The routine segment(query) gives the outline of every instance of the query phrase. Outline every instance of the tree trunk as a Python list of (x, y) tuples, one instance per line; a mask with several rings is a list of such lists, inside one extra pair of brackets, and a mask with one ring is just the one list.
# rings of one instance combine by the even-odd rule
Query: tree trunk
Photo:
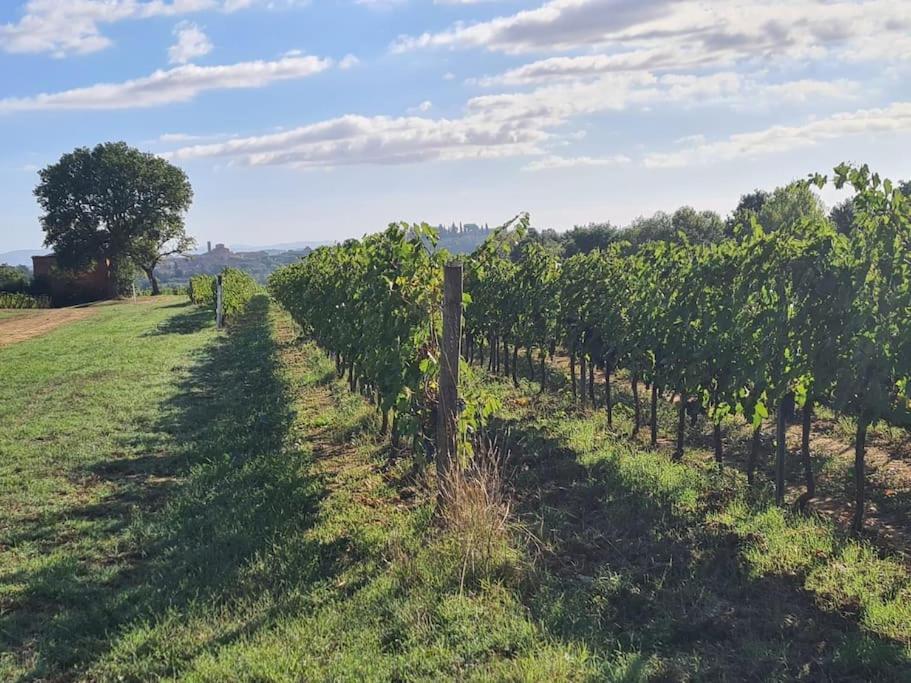
[(634, 424), (632, 432), (632, 436), (634, 437), (638, 435), (641, 423), (641, 409), (638, 388), (638, 375), (633, 373), (631, 384), (634, 406)]
[(382, 420), (380, 432), (381, 436), (385, 436), (387, 434), (389, 426), (389, 412), (386, 410), (382, 410)]
[(154, 297), (160, 294), (159, 284), (156, 277), (154, 273), (154, 268), (150, 268), (144, 269), (146, 275), (150, 283), (151, 287), (151, 292)]
[(785, 417), (786, 421), (789, 423), (794, 421), (796, 414), (796, 401), (794, 391), (787, 393), (784, 397), (782, 403), (784, 407)]
[(855, 458), (854, 473), (855, 495), (855, 509), (852, 527), (856, 533), (862, 530), (865, 507), (865, 444), (869, 420), (864, 414), (857, 418), (857, 428), (855, 442)]
[(658, 392), (657, 385), (652, 381), (651, 390), (651, 411), (650, 434), (650, 443), (653, 448), (657, 446), (657, 408)]
[(398, 415), (395, 411), (393, 414), (391, 429), (391, 443), (392, 447), (397, 449), (400, 445), (400, 441), (399, 424)]
[(543, 394), (545, 392), (546, 384), (546, 367), (545, 362), (546, 356), (542, 350), (540, 358), (540, 389), (539, 394)]
[(519, 388), (519, 384), (517, 374), (518, 357), (519, 351), (519, 346), (517, 342), (513, 347), (512, 364), (512, 380), (515, 388)]
[(595, 383), (595, 364), (593, 358), (589, 363), (589, 368), (588, 387), (589, 397), (591, 402), (592, 408), (596, 408), (596, 404), (594, 387)]
[(583, 352), (580, 356), (580, 364), (579, 387), (579, 394), (583, 408), (586, 404), (586, 397), (587, 367), (587, 360), (585, 355)]
[(528, 368), (529, 378), (533, 380), (534, 372), (534, 364), (531, 345), (526, 348), (526, 357)]
[(723, 448), (721, 427), (719, 423), (715, 422), (713, 428), (714, 457), (716, 462), (719, 466), (723, 466)]
[(785, 488), (785, 469), (786, 447), (786, 426), (788, 406), (786, 401), (780, 399), (776, 419), (776, 462), (775, 466), (776, 486), (776, 503), (780, 506), (784, 504)]
[(812, 397), (808, 396), (802, 411), (801, 459), (803, 464), (806, 487), (805, 493), (801, 495), (797, 502), (799, 510), (803, 511), (809, 501), (813, 499), (815, 495), (815, 481), (810, 452), (810, 442), (813, 406), (813, 401)]
[(682, 459), (684, 452), (684, 445), (686, 418), (686, 398), (682, 391), (677, 394), (679, 399), (678, 412), (678, 419), (675, 451), (673, 457), (674, 460), (678, 461)]
[(611, 383), (611, 376), (610, 367), (606, 361), (604, 366), (605, 388), (605, 398), (607, 417), (608, 427), (612, 429), (612, 406)]
[(504, 371), (504, 376), (508, 377), (511, 373), (510, 362), (510, 351), (508, 341), (504, 338), (503, 345)]
[(575, 370), (576, 366), (576, 357), (574, 352), (570, 352), (570, 376), (573, 399), (574, 403), (577, 399), (576, 380), (576, 374)]
[(755, 468), (758, 455), (761, 433), (761, 425), (753, 429), (750, 448), (747, 465), (747, 476), (749, 485), (752, 486), (754, 482)]

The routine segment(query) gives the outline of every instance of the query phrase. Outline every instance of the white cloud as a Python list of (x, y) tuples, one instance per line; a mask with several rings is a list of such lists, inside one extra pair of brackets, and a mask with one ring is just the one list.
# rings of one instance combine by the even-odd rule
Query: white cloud
[(58, 57), (74, 54), (83, 54), (100, 51), (112, 43), (102, 32), (102, 25), (154, 17), (179, 16), (207, 10), (232, 12), (265, 0), (29, 0), (25, 3), (23, 15), (17, 22), (0, 25), (0, 50), (12, 53), (49, 53)]
[(613, 155), (615, 156), (595, 158), (587, 156), (575, 157), (571, 157), (549, 156), (535, 160), (524, 166), (522, 170), (529, 171), (536, 171), (555, 170), (579, 167), (606, 167), (626, 164), (630, 162), (630, 158), (624, 155)]
[(168, 49), (169, 61), (173, 64), (184, 64), (209, 53), (213, 47), (207, 36), (196, 24), (184, 21), (178, 24), (173, 31), (177, 41)]
[(351, 54), (347, 54), (339, 61), (338, 65), (340, 69), (345, 70), (352, 68), (360, 64), (360, 60), (355, 55)]
[[(702, 75), (666, 74), (659, 76), (645, 72), (605, 74), (588, 82), (568, 81), (527, 91), (475, 97), (467, 103), (464, 116), (454, 119), (438, 119), (417, 115), (429, 112), (433, 104), (426, 102), (410, 110), (411, 116), (395, 118), (350, 115), (267, 135), (233, 139), (212, 144), (184, 145), (170, 155), (181, 160), (222, 157), (250, 166), (329, 167), (347, 165), (379, 165), (499, 157), (536, 157), (524, 169), (534, 171), (585, 166), (607, 166), (630, 162), (625, 155), (563, 157), (554, 155), (551, 151), (584, 133), (561, 130), (576, 117), (655, 105), (700, 106), (717, 102), (728, 104), (752, 101), (763, 96), (762, 87), (732, 72)], [(776, 96), (792, 91), (802, 93), (815, 91), (814, 81), (780, 85)], [(682, 153), (702, 142), (692, 137), (680, 141)]]
[(810, 121), (801, 125), (789, 126), (778, 125), (757, 131), (732, 135), (725, 139), (709, 142), (702, 136), (681, 140), (686, 146), (678, 151), (650, 154), (644, 160), (645, 166), (652, 168), (668, 168), (752, 158), (764, 155), (790, 151), (856, 135), (869, 135), (911, 132), (911, 102), (896, 102), (886, 107), (841, 113)]
[[(767, 61), (810, 58), (819, 59), (833, 52), (846, 60), (882, 59), (897, 62), (911, 57), (911, 4), (904, 0), (550, 0), (539, 7), (475, 23), (458, 23), (443, 31), (415, 36), (402, 36), (392, 45), (394, 52), (434, 47), (455, 49), (478, 48), (509, 53), (561, 52), (600, 49), (618, 62), (628, 59), (658, 59), (672, 67), (674, 55), (703, 62), (728, 63), (741, 60)], [(630, 51), (631, 55), (614, 54)]]
[(429, 112), (433, 105), (430, 100), (424, 100), (419, 104), (415, 107), (408, 108), (408, 114), (416, 114)]
[(531, 51), (560, 49), (565, 46), (575, 47), (600, 42), (605, 32), (616, 32), (658, 17), (673, 0), (551, 0), (538, 8), (521, 11), (513, 15), (467, 25), (460, 23), (441, 33), (426, 33), (417, 37), (402, 36), (394, 45), (394, 49), (400, 51), (424, 47), (477, 47), (514, 53)]
[(304, 168), (356, 165), (387, 165), (430, 161), (476, 159), (538, 155), (542, 153), (541, 145), (550, 137), (545, 131), (516, 122), (498, 122), (470, 116), (459, 119), (433, 119), (418, 117), (368, 117), (348, 115), (286, 131), (261, 136), (233, 139), (220, 143), (182, 147), (168, 156), (178, 160), (226, 157), (251, 166), (277, 165)]
[(533, 62), (510, 70), (499, 75), (479, 79), (478, 84), (487, 87), (498, 85), (531, 85), (549, 82), (598, 76), (603, 74), (630, 71), (680, 70), (691, 67), (700, 67), (707, 59), (697, 53), (683, 54), (666, 49), (638, 50), (614, 54), (601, 54), (567, 57), (554, 57)]
[(148, 76), (119, 83), (100, 84), (54, 93), (46, 93), (28, 97), (0, 99), (0, 113), (49, 110), (90, 110), (143, 108), (191, 100), (201, 93), (210, 90), (258, 88), (277, 81), (304, 78), (328, 69), (332, 64), (331, 60), (311, 56), (282, 58), (274, 61), (253, 61), (220, 66), (200, 66), (189, 64), (166, 70), (159, 70)]

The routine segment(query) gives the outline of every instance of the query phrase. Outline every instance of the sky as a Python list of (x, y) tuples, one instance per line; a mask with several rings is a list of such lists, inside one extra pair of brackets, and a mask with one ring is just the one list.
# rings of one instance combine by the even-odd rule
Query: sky
[(911, 1), (899, 0), (187, 0), (4, 0), (0, 5), (0, 251), (36, 248), (44, 241), (33, 191), (39, 169), (75, 148), (118, 139), (166, 158), (186, 171), (195, 191), (187, 229), (202, 242), (264, 244), (357, 237), (394, 221), (502, 223), (522, 210), (530, 212), (534, 226), (561, 230), (591, 222), (627, 223), (634, 217), (686, 205), (728, 213), (741, 195), (757, 187), (768, 189), (848, 161), (865, 162), (888, 178), (911, 178)]

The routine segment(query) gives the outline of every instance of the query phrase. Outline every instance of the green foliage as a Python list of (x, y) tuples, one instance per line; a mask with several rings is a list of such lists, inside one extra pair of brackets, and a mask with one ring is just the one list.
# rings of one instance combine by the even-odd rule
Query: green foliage
[(29, 287), (31, 277), (28, 268), (21, 266), (12, 266), (4, 263), (0, 265), (0, 292), (25, 292)]
[(0, 292), (0, 309), (34, 309), (49, 308), (51, 304), (50, 299), (45, 296), (36, 296), (23, 293)]
[(229, 319), (236, 317), (244, 310), (250, 301), (260, 290), (254, 279), (244, 271), (233, 268), (225, 268), (222, 274), (224, 316)]
[[(62, 156), (58, 161), (39, 171), (40, 181), (34, 192), (43, 213), (41, 220), (46, 245), (53, 248), (61, 267), (79, 269), (99, 258), (109, 258), (114, 271), (123, 275), (127, 284), (132, 278), (128, 271), (134, 264), (150, 274), (164, 254), (184, 251), (194, 243), (184, 231), (184, 216), (192, 201), (192, 189), (185, 173), (162, 157), (140, 151), (122, 142), (100, 144), (93, 148), (79, 148)], [(153, 288), (158, 287), (152, 278)]]
[(191, 302), (200, 305), (215, 305), (215, 297), (216, 277), (213, 275), (198, 275), (190, 278), (188, 293)]
[[(247, 273), (241, 270), (233, 268), (226, 268), (221, 272), (223, 292), (223, 308), (226, 319), (234, 318), (244, 310), (251, 299), (259, 292), (260, 288), (252, 277)], [(198, 275), (190, 278), (188, 293), (191, 302), (199, 305), (216, 306), (216, 288), (217, 276), (207, 275)]]
[(436, 241), (436, 232), (427, 225), (402, 224), (391, 224), (385, 232), (315, 250), (306, 259), (276, 271), (269, 279), (269, 290), (311, 337), (323, 348), (336, 356), (338, 371), (348, 373), (352, 388), (358, 383), (375, 398), (380, 412), (396, 411), (393, 423), (396, 434), (410, 435), (417, 442), (431, 418), (438, 362), (439, 305), (442, 297), (442, 268), (446, 255), (431, 248)]
[[(512, 344), (512, 358), (520, 346), (540, 354), (562, 342), (572, 357), (608, 371), (625, 366), (631, 375), (673, 392), (681, 403), (696, 398), (716, 424), (735, 413), (757, 426), (792, 395), (799, 405), (822, 403), (839, 407), (858, 418), (861, 443), (867, 424), (883, 418), (896, 419), (911, 412), (911, 259), (911, 201), (901, 187), (880, 179), (866, 168), (836, 168), (836, 185), (852, 184), (851, 230), (839, 229), (828, 219), (810, 181), (794, 182), (769, 194), (757, 191), (741, 199), (734, 239), (724, 239), (725, 226), (716, 215), (687, 208), (641, 220), (619, 235), (637, 243), (621, 242), (605, 227), (603, 249), (580, 248), (562, 261), (538, 242), (522, 242), (526, 222), (514, 234), (498, 232), (469, 259), (467, 327), (471, 336), (486, 340), (495, 354)], [(858, 489), (862, 488), (862, 463), (858, 465)], [(593, 236), (577, 229), (576, 236)]]

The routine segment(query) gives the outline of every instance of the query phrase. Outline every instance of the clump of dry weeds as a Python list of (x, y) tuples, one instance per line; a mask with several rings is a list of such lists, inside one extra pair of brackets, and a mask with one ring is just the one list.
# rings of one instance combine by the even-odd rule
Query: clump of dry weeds
[(476, 449), (470, 461), (464, 467), (454, 467), (441, 488), (438, 508), (440, 519), (459, 559), (459, 580), (460, 592), (464, 591), (466, 585), (494, 577), (515, 579), (523, 574), (528, 562), (518, 546), (519, 540), (528, 533), (512, 514), (511, 497), (504, 475), (507, 458), (495, 442), (486, 442)]

